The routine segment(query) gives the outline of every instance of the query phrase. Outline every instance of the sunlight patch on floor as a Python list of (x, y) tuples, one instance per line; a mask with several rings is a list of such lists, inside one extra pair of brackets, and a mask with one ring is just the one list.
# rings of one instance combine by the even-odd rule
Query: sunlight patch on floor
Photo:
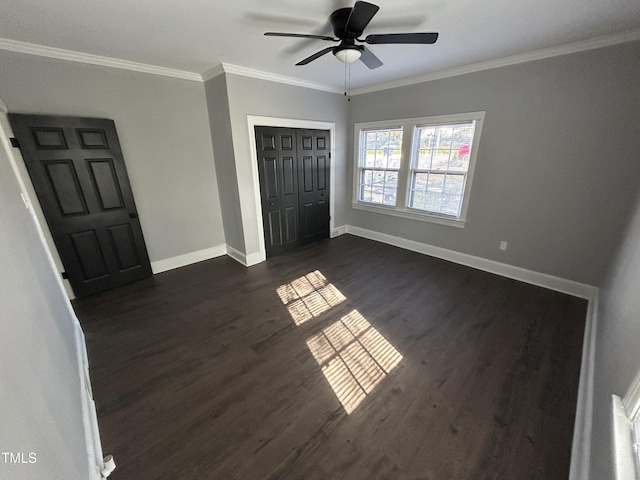
[(300, 325), (315, 317), (316, 317), (342, 302), (346, 299), (338, 289), (327, 281), (320, 271), (316, 270), (279, 287), (278, 286), (277, 292), (282, 302), (286, 306), (296, 325)]
[(352, 413), (367, 395), (371, 393), (384, 377), (403, 359), (402, 355), (356, 310), (354, 310), (307, 340), (307, 344), (339, 400), (348, 414)]

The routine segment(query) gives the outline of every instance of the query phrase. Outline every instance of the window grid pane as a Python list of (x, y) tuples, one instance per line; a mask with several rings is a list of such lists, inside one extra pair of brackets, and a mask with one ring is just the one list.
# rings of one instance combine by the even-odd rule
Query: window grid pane
[(361, 145), (359, 163), (360, 179), (359, 200), (363, 202), (392, 206), (396, 206), (396, 200), (398, 173), (401, 161), (402, 135), (402, 127), (363, 131), (361, 135)]
[(416, 129), (416, 141), (412, 147), (413, 151), (410, 182), (409, 207), (433, 213), (456, 217), (460, 216), (470, 156), (474, 129), (474, 122), (469, 122), (462, 124), (421, 126)]

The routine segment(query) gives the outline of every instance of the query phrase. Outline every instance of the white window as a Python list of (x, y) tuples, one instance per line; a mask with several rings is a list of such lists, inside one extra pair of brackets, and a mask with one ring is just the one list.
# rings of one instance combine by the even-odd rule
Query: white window
[(640, 478), (640, 371), (623, 399), (613, 394), (613, 431), (615, 480), (624, 480), (634, 478)]
[(354, 208), (461, 227), (465, 224), (469, 197), (484, 112), (355, 124), (357, 159), (354, 186)]
[(402, 128), (387, 128), (381, 129), (362, 130), (360, 134), (359, 175), (359, 201), (368, 203), (392, 206), (396, 206), (398, 174), (401, 160), (402, 134)]
[(623, 400), (623, 404), (624, 406), (632, 426), (633, 446), (633, 453), (635, 458), (637, 474), (640, 474), (640, 374), (639, 372)]
[(409, 207), (437, 214), (448, 215), (459, 218), (461, 211), (463, 197), (469, 165), (471, 146), (473, 138), (474, 128), (474, 122), (467, 122), (462, 124), (418, 126), (415, 130), (415, 137), (413, 143), (409, 203)]

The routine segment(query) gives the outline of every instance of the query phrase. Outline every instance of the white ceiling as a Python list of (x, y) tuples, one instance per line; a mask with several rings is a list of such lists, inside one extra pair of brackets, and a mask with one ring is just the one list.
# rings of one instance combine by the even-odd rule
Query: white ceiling
[[(2, 0), (0, 20), (0, 37), (12, 40), (202, 74), (220, 62), (324, 85), (337, 90), (344, 86), (344, 65), (329, 54), (306, 66), (296, 67), (294, 63), (327, 46), (327, 42), (262, 36), (265, 31), (324, 34), (332, 35), (327, 16), (337, 8), (354, 5), (351, 0), (226, 0), (50, 0), (41, 2), (26, 0)], [(351, 67), (351, 87), (358, 88), (477, 63), (640, 29), (640, 0), (369, 0), (381, 8), (364, 33), (380, 33), (436, 31), (441, 35), (435, 45), (373, 45), (369, 47), (384, 63), (383, 67), (370, 71), (359, 61)]]

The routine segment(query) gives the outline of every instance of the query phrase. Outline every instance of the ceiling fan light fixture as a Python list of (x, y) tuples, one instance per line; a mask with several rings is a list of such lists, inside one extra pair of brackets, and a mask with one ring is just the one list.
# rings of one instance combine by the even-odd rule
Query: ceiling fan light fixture
[(341, 62), (349, 64), (354, 62), (358, 60), (361, 56), (362, 52), (359, 48), (343, 48), (333, 52), (335, 57), (339, 59)]

